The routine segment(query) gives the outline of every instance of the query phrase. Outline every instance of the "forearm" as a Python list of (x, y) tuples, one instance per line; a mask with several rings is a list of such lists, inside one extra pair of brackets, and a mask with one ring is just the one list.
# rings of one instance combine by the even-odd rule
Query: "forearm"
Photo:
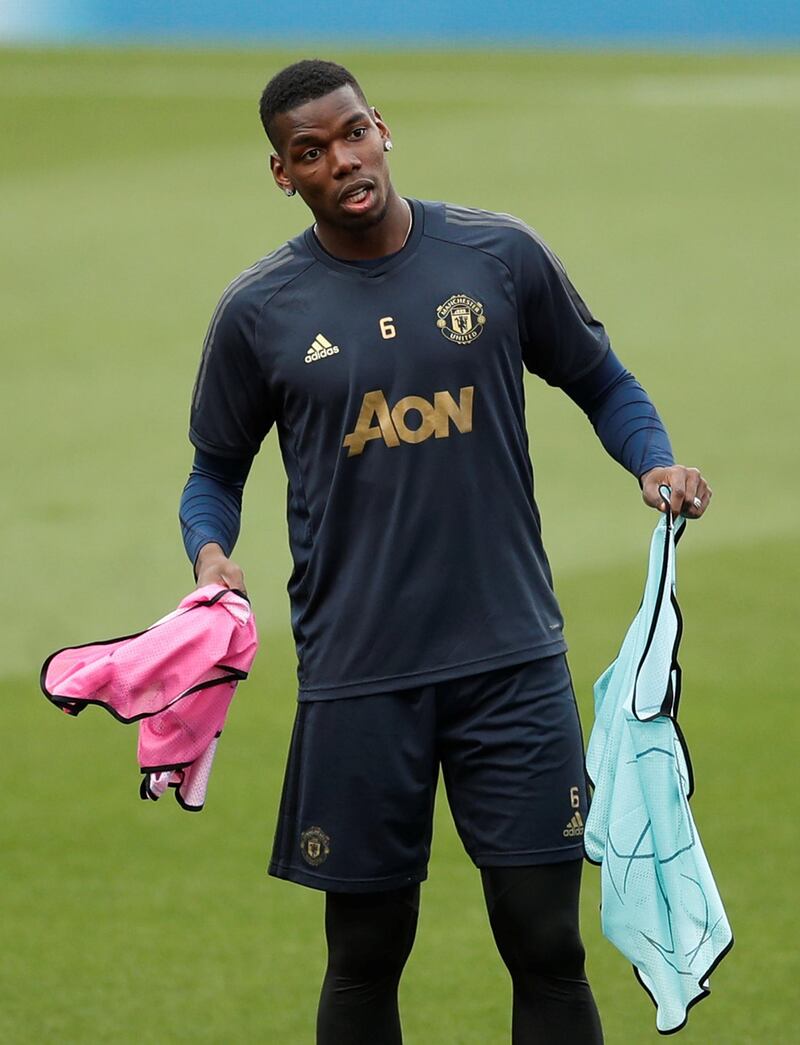
[(205, 546), (218, 546), (225, 558), (231, 554), (239, 534), (243, 489), (253, 458), (222, 458), (196, 451), (193, 467), (181, 497), (179, 515), (184, 546), (197, 575), (198, 569), (198, 557)]
[(588, 417), (607, 452), (638, 479), (653, 468), (670, 466), (675, 462), (668, 434), (653, 403), (633, 375), (625, 369), (615, 355), (610, 351), (602, 363), (586, 376), (564, 387), (564, 391), (581, 407)]

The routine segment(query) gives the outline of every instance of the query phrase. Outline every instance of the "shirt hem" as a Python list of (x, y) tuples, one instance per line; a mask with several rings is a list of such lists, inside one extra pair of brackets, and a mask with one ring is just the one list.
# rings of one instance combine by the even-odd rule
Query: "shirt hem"
[(506, 653), (427, 670), (331, 686), (311, 687), (300, 685), (297, 698), (301, 702), (308, 702), (370, 695), (417, 687), (468, 675), (478, 674), (487, 671), (543, 658), (567, 651), (567, 645), (562, 636), (548, 643), (526, 647)]
[(192, 446), (201, 451), (221, 457), (242, 460), (248, 459), (252, 460), (258, 452), (259, 447), (222, 447), (207, 440), (199, 434), (191, 427), (189, 433), (189, 440)]

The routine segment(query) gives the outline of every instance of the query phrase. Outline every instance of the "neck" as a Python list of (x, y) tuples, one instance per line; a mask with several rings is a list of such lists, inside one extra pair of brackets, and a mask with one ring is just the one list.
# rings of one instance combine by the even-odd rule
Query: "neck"
[(347, 229), (321, 221), (315, 223), (314, 232), (322, 245), (332, 256), (347, 260), (364, 260), (386, 256), (400, 250), (408, 237), (411, 225), (411, 214), (409, 205), (398, 195), (395, 189), (391, 186), (386, 209), (381, 220), (370, 226), (362, 229)]

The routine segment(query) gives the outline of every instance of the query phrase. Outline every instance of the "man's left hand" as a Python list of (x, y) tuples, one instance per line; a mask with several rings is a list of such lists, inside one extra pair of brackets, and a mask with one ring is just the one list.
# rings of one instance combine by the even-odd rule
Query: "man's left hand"
[(655, 468), (641, 476), (642, 496), (646, 504), (663, 512), (667, 510), (667, 505), (659, 490), (659, 486), (666, 485), (671, 489), (670, 507), (673, 517), (681, 515), (691, 518), (698, 518), (703, 515), (711, 499), (712, 491), (698, 469), (678, 465), (672, 466)]

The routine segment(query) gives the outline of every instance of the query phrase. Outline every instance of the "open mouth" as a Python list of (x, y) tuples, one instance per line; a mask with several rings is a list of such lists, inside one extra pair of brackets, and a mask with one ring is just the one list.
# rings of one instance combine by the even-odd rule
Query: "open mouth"
[(339, 201), (341, 206), (350, 213), (358, 214), (364, 212), (370, 208), (374, 201), (374, 187), (370, 184), (361, 184), (363, 185), (353, 187), (341, 196)]

